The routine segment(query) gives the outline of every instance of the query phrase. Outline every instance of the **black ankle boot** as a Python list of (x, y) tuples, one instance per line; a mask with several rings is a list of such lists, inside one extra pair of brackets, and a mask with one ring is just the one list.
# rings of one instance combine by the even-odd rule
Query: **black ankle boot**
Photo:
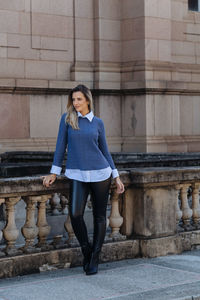
[(92, 252), (91, 259), (88, 267), (86, 271), (86, 275), (93, 275), (97, 273), (98, 272), (98, 268), (99, 260), (100, 251), (95, 251), (97, 252)]
[(88, 268), (91, 258), (92, 250), (90, 245), (89, 244), (85, 246), (83, 246), (81, 247), (82, 253), (84, 257), (83, 262), (83, 268), (84, 272), (86, 272)]

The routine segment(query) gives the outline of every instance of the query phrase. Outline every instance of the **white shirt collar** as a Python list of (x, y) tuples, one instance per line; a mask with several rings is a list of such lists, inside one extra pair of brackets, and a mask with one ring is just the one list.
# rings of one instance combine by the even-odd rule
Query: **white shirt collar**
[(94, 115), (92, 111), (89, 112), (89, 113), (83, 116), (79, 111), (78, 113), (78, 117), (87, 118), (91, 123), (93, 118), (94, 116)]

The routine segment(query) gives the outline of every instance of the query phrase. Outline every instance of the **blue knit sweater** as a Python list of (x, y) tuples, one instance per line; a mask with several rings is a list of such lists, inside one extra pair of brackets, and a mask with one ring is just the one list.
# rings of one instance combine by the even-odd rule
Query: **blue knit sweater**
[(94, 116), (91, 122), (86, 118), (78, 118), (79, 130), (75, 130), (65, 121), (66, 117), (66, 113), (64, 113), (61, 118), (57, 140), (55, 153), (54, 154), (53, 166), (61, 168), (65, 152), (67, 147), (67, 156), (66, 169), (77, 169), (82, 171), (97, 170), (101, 170), (109, 167), (113, 170), (115, 175), (112, 177), (117, 177), (118, 173), (116, 169), (112, 158), (107, 146), (104, 125), (102, 120), (98, 117)]

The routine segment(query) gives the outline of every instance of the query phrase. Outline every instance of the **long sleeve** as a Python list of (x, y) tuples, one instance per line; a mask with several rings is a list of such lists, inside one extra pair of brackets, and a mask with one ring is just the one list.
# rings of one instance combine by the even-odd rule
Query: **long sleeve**
[(111, 155), (108, 148), (106, 140), (105, 130), (104, 125), (102, 120), (101, 119), (100, 125), (99, 138), (98, 140), (99, 144), (99, 148), (103, 154), (104, 156), (107, 160), (112, 170), (112, 177), (115, 178), (119, 176), (119, 174), (115, 166)]
[(68, 141), (68, 126), (65, 121), (66, 117), (66, 113), (64, 113), (61, 118), (59, 128), (56, 146), (56, 149), (54, 155), (53, 164), (50, 173), (57, 174), (55, 175), (60, 175), (62, 168), (62, 164), (66, 150), (67, 145)]

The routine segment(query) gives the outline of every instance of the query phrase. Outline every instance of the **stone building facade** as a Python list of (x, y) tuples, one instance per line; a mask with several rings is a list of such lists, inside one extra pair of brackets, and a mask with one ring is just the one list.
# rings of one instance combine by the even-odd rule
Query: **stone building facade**
[(41, 0), (0, 0), (0, 152), (15, 150), (54, 150), (60, 116), (65, 111), (69, 89), (82, 82), (92, 89), (94, 97), (95, 113), (104, 120), (110, 151), (155, 152), (187, 152), (200, 151), (200, 13), (189, 9), (190, 0)]

